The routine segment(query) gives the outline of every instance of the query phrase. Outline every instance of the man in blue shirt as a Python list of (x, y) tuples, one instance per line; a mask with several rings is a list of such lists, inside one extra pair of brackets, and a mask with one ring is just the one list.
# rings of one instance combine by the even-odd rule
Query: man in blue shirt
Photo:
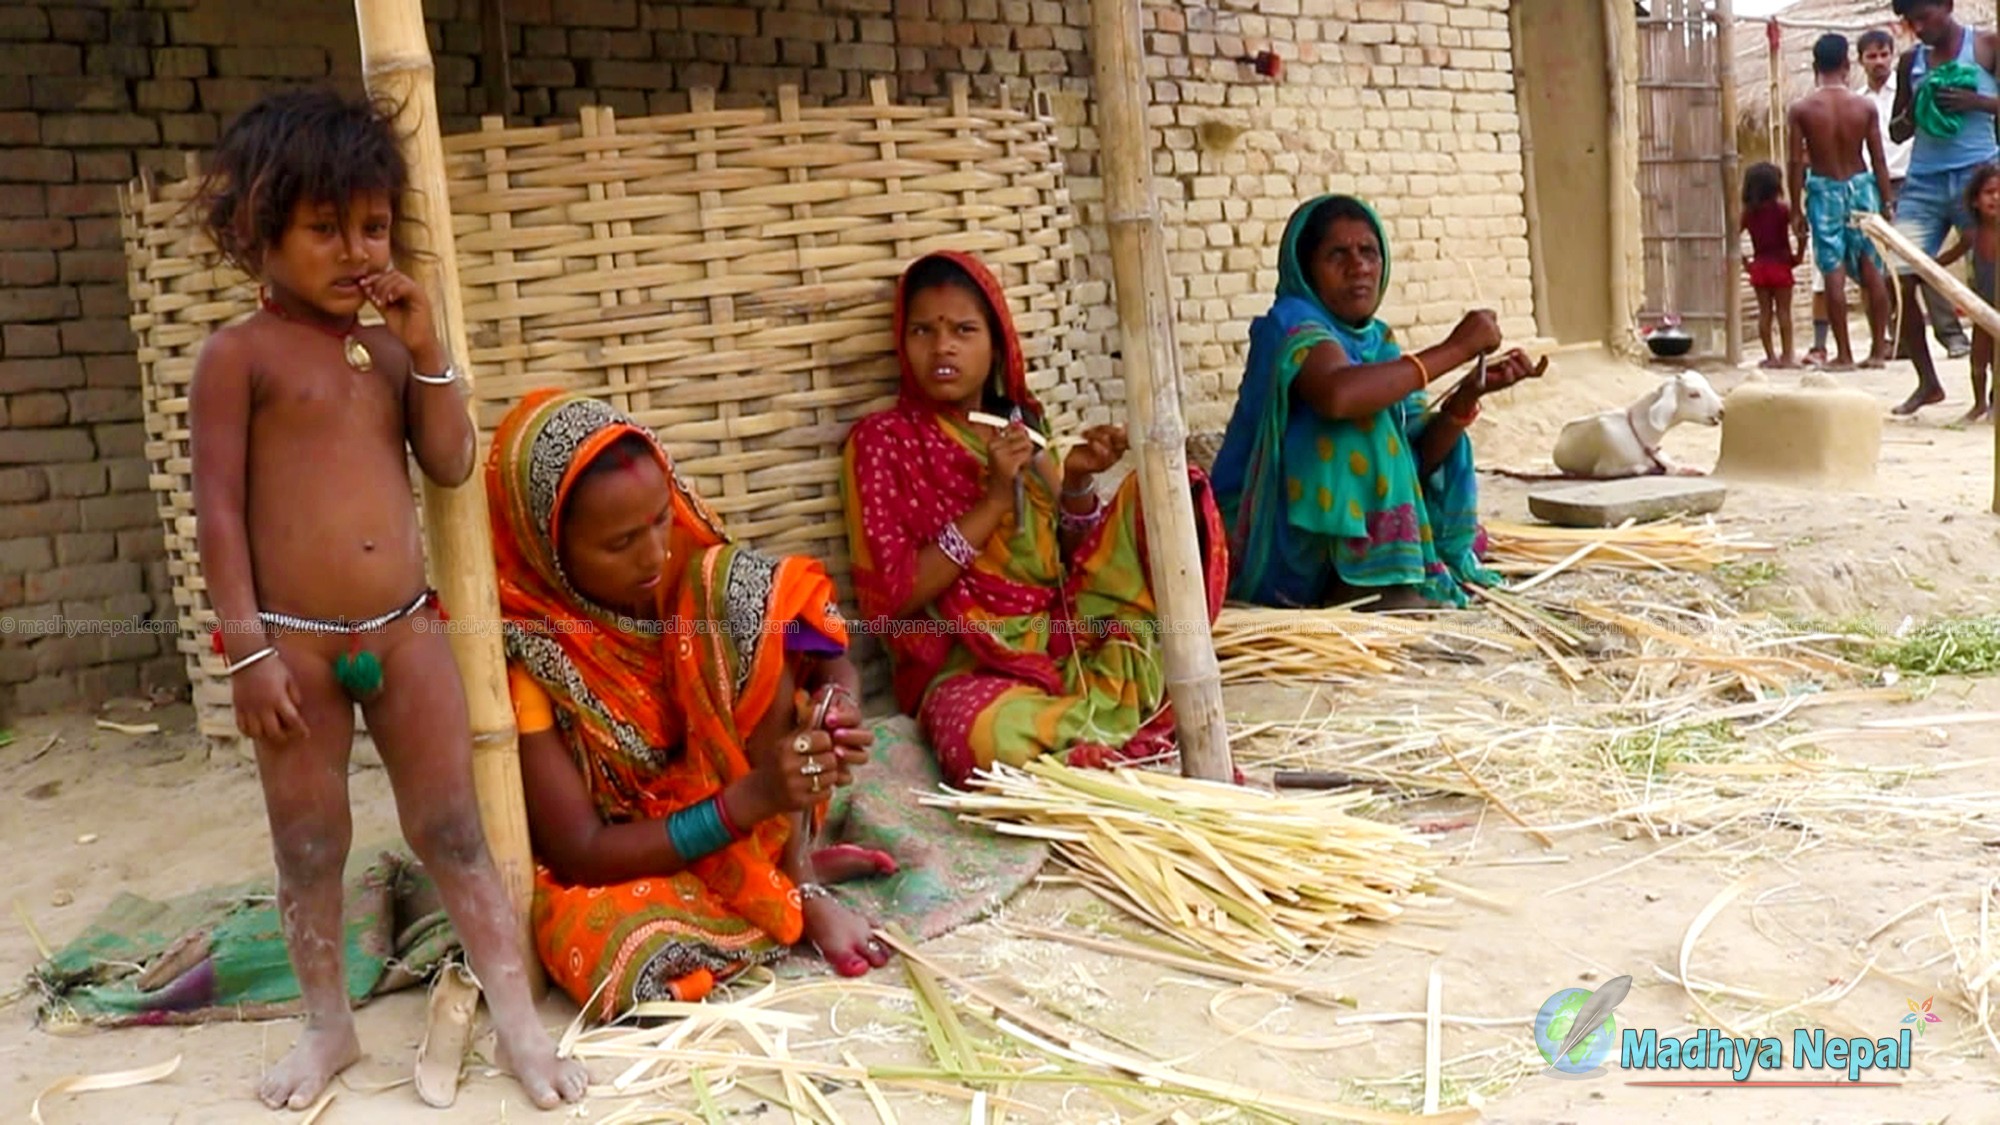
[[(1952, 0), (1893, 0), (1892, 11), (1910, 27), (1920, 42), (1901, 58), (1889, 136), (1896, 141), (1914, 138), (1906, 180), (1895, 202), (1896, 227), (1928, 256), (1936, 257), (1953, 227), (1968, 237), (1974, 222), (1963, 196), (1975, 169), (2000, 157), (1994, 116), (2000, 112), (2000, 81), (1994, 76), (2000, 63), (2000, 37), (1968, 28), (1954, 18)], [(1897, 263), (1901, 292), (1901, 343), (1917, 369), (1918, 387), (1893, 413), (1905, 416), (1946, 399), (1928, 349), (1918, 279), (1907, 263)]]

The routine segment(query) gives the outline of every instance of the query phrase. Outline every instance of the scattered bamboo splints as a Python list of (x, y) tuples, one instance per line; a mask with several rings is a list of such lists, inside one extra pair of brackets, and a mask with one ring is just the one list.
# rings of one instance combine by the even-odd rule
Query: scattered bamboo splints
[(923, 800), (1000, 832), (1048, 840), (1094, 892), (1168, 934), (1237, 964), (1270, 969), (1325, 951), (1369, 950), (1382, 940), (1356, 924), (1398, 919), (1407, 897), (1431, 886), (1437, 865), (1424, 839), (1408, 828), (1355, 815), (1373, 797), (1363, 791), (1286, 796), (1139, 770), (1083, 771), (1039, 758), (1023, 769), (1002, 766), (974, 781), (979, 791), (930, 795)]

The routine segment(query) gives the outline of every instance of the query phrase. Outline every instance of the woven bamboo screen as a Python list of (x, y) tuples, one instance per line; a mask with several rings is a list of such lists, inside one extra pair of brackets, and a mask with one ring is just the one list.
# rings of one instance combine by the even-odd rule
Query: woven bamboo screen
[[(891, 402), (896, 382), (890, 327), (894, 280), (915, 256), (945, 247), (977, 253), (1006, 285), (1036, 390), (1060, 427), (1076, 424), (1088, 404), (1073, 351), (1071, 211), (1048, 113), (970, 104), (961, 82), (945, 106), (896, 106), (878, 81), (867, 104), (802, 109), (793, 90), (781, 91), (775, 108), (715, 110), (712, 91), (694, 91), (691, 113), (618, 121), (608, 109), (586, 108), (574, 124), (508, 129), (495, 124), (445, 140), (456, 244), (482, 441), (519, 396), (550, 385), (600, 396), (656, 429), (684, 472), (738, 537), (769, 550), (826, 559), (852, 606), (839, 484), (839, 450), (852, 421)], [(138, 182), (126, 201), (125, 232), (149, 440), (189, 674), (202, 730), (215, 739), (235, 739), (229, 689), (205, 636), (212, 620), (196, 552), (186, 393), (197, 353), (208, 332), (255, 309), (254, 287), (221, 265), (182, 209), (192, 184)]]

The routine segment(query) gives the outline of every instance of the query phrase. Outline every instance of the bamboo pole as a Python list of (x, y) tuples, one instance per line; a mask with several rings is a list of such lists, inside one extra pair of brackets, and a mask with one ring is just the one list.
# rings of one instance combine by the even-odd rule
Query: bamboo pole
[(1779, 24), (1774, 20), (1767, 22), (1767, 53), (1769, 92), (1767, 108), (1768, 157), (1774, 162), (1782, 164), (1786, 152), (1783, 125), (1785, 120), (1781, 56), (1782, 32)]
[(1531, 123), (1534, 112), (1527, 70), (1518, 45), (1528, 42), (1524, 27), (1523, 4), (1512, 4), (1509, 8), (1511, 42), (1517, 45), (1515, 49), (1514, 75), (1519, 126), (1518, 130), (1523, 180), (1523, 199), (1530, 264), (1531, 294), (1538, 337), (1550, 338), (1554, 336), (1543, 244)]
[(1720, 88), (1721, 142), (1721, 174), (1724, 205), (1724, 226), (1720, 264), (1724, 274), (1726, 359), (1732, 367), (1741, 363), (1743, 348), (1741, 274), (1736, 253), (1740, 220), (1739, 166), (1740, 160), (1737, 143), (1737, 90), (1734, 69), (1734, 20), (1732, 0), (1718, 0), (1714, 16), (1717, 28), (1715, 44)]
[[(1922, 279), (1955, 304), (1981, 329), (1994, 338), (2000, 339), (2000, 312), (1945, 267), (1939, 265), (1879, 214), (1856, 211), (1854, 216), (1861, 228), (1887, 252), (1907, 262)], [(1996, 426), (1994, 442), (1994, 470), (1991, 510), (2000, 514), (2000, 426)]]
[(1643, 256), (1638, 243), (1637, 87), (1638, 53), (1636, 18), (1628, 0), (1602, 0), (1607, 44), (1607, 150), (1609, 159), (1610, 265), (1611, 314), (1605, 342), (1615, 355), (1644, 356), (1635, 325), (1643, 279)]
[(1102, 172), (1122, 349), (1129, 429), (1137, 457), (1141, 496), (1149, 540), (1149, 567), (1160, 625), (1166, 686), (1175, 712), (1184, 775), (1225, 782), (1233, 778), (1218, 664), (1210, 636), (1208, 608), (1186, 463), (1186, 434), (1179, 398), (1181, 375), (1162, 229), (1155, 209), (1145, 117), (1146, 91), (1140, 44), (1140, 0), (1097, 0), (1091, 5), (1096, 90), (1100, 112)]
[[(411, 177), (405, 208), (409, 245), (419, 251), (405, 264), (412, 278), (425, 287), (443, 321), (443, 340), (468, 391), (474, 381), (458, 276), (431, 57), (420, 0), (355, 0), (363, 76), (370, 94), (392, 101)], [(515, 909), (516, 927), (532, 991), (539, 995), (546, 987), (529, 928), (533, 873), (515, 726), (506, 686), (503, 650), (497, 630), (473, 628), (452, 632), (449, 641), (463, 681), (472, 732), (473, 778), (485, 836)], [(447, 489), (422, 481), (425, 532), (432, 575), (444, 605), (461, 621), (475, 624), (499, 620), (497, 581), (492, 554), (483, 475), (476, 470), (463, 486)]]

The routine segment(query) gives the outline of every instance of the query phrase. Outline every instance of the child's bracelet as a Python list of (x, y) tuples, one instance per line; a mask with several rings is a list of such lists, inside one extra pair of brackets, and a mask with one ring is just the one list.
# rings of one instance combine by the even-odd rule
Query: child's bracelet
[(425, 375), (416, 371), (413, 365), (409, 373), (411, 378), (423, 384), (434, 386), (444, 386), (449, 385), (457, 381), (458, 375), (454, 365), (447, 363), (443, 372), (436, 376)]
[(685, 862), (693, 862), (731, 845), (733, 840), (718, 811), (720, 798), (712, 797), (699, 803), (671, 814), (665, 822), (666, 834), (677, 855)]
[(263, 649), (251, 654), (232, 664), (227, 665), (224, 670), (225, 676), (232, 677), (240, 671), (247, 668), (261, 660), (276, 654), (278, 650), (273, 646), (268, 646)]

